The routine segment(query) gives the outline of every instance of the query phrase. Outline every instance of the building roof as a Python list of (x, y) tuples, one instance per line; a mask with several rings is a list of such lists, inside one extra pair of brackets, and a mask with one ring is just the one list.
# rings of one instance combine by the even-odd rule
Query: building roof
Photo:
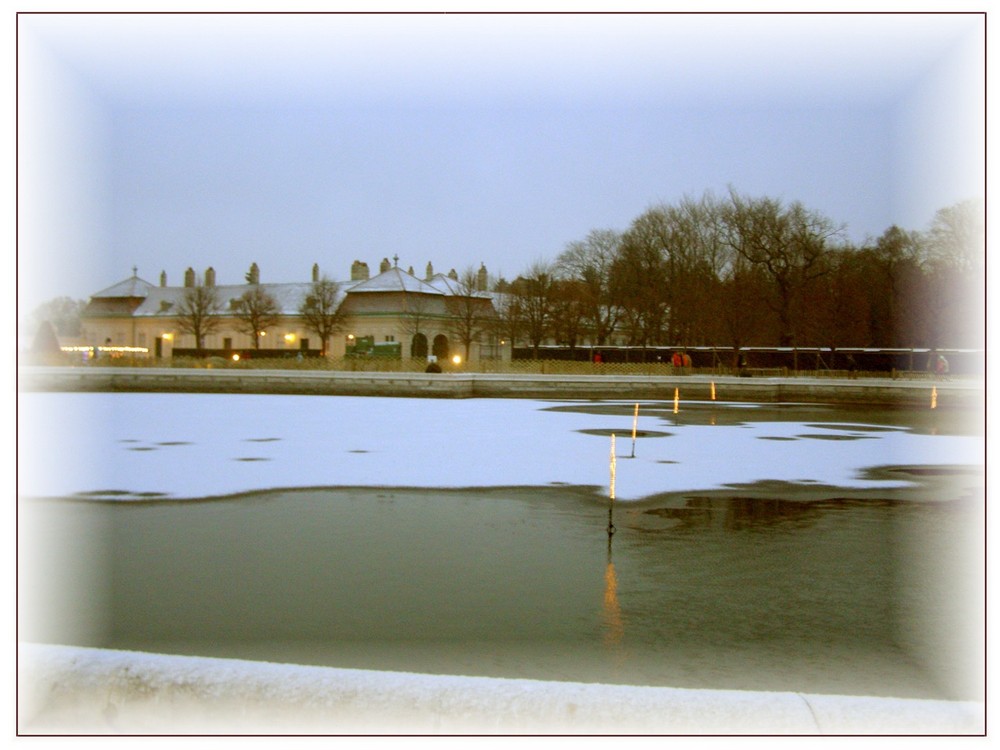
[[(134, 275), (92, 295), (88, 307), (90, 314), (117, 312), (141, 317), (174, 316), (187, 288), (183, 286), (156, 286)], [(398, 267), (393, 267), (367, 280), (337, 282), (337, 305), (341, 303), (349, 293), (417, 293), (436, 296), (463, 296), (465, 292), (456, 280), (444, 274), (438, 274), (427, 280), (422, 280)], [(314, 282), (293, 282), (289, 283), (269, 283), (256, 285), (276, 299), (281, 315), (296, 315), (305, 299), (314, 286)], [(235, 285), (214, 285), (222, 307), (220, 312), (227, 313), (232, 309), (232, 301), (238, 299), (253, 286), (243, 283)], [(490, 298), (489, 294), (475, 291), (472, 296)]]
[(150, 290), (156, 288), (154, 285), (140, 278), (136, 275), (134, 275), (108, 288), (91, 295), (92, 299), (115, 298), (141, 298), (146, 297)]
[[(183, 298), (187, 287), (152, 287), (141, 304), (136, 309), (133, 314), (137, 316), (147, 317), (176, 315), (176, 308)], [(313, 288), (313, 282), (299, 282), (297, 283), (279, 283), (259, 284), (259, 288), (272, 296), (278, 304), (279, 311), (284, 315), (297, 315), (302, 304)], [(217, 285), (213, 288), (217, 291), (222, 313), (230, 312), (233, 300), (237, 300), (252, 287), (247, 284), (238, 285)], [(338, 288), (337, 304), (343, 301), (346, 293), (346, 285), (340, 284)]]
[(351, 293), (380, 292), (396, 292), (419, 293), (434, 295), (441, 295), (447, 293), (426, 282), (422, 281), (411, 274), (397, 267), (394, 267), (367, 280), (361, 281), (350, 287), (347, 291)]
[(445, 274), (436, 274), (428, 282), (449, 296), (464, 296), (490, 298), (490, 293), (475, 290), (467, 290), (457, 279)]

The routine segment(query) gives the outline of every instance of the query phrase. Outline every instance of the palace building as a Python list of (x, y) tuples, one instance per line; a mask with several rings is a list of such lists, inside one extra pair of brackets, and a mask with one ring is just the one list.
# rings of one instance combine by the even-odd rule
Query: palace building
[[(253, 263), (242, 284), (217, 284), (215, 271), (210, 266), (199, 279), (192, 268), (186, 269), (182, 286), (169, 286), (164, 271), (157, 286), (139, 277), (135, 268), (131, 277), (92, 295), (82, 313), (82, 343), (96, 351), (126, 351), (161, 358), (199, 355), (270, 357), (320, 356), (323, 345), (316, 331), (310, 330), (299, 310), (321, 278), (319, 266), (314, 264), (309, 282), (262, 283), (258, 266)], [(330, 280), (338, 286), (335, 304), (344, 317), (341, 326), (328, 342), (327, 356), (338, 358), (344, 355), (447, 358), (457, 354), (465, 359), (470, 327), (475, 329), (468, 347), (468, 359), (501, 358), (505, 353), (486, 323), (495, 313), (485, 266), (481, 266), (474, 279), (463, 283), (455, 271), (437, 275), (429, 262), (423, 279), (396, 263), (383, 258), (377, 275), (371, 276), (367, 263), (354, 261), (347, 281)], [(260, 332), (257, 346), (237, 313), (241, 296), (254, 289), (265, 293), (278, 304), (277, 323)], [(216, 323), (203, 339), (201, 353), (181, 311), (185, 299), (199, 286), (211, 288), (216, 303), (211, 314)], [(460, 322), (473, 316), (475, 325)]]

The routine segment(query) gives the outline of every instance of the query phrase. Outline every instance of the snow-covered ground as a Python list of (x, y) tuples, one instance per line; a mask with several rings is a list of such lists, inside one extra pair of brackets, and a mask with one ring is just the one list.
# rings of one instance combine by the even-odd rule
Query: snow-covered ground
[(21, 730), (28, 733), (137, 734), (151, 733), (360, 734), (703, 734), (982, 734), (985, 721), (983, 707), (976, 703), (772, 692), (684, 689), (376, 672), (53, 646), (22, 646), (19, 656), (31, 666), (31, 679), (23, 682), (19, 704)]
[[(398, 398), (192, 394), (19, 393), (19, 492), (23, 497), (66, 496), (82, 493), (125, 499), (141, 497), (197, 498), (271, 488), (322, 486), (465, 487), (530, 486), (557, 483), (609, 487), (610, 431), (617, 432), (616, 499), (626, 501), (672, 491), (715, 488), (764, 480), (813, 483), (856, 488), (897, 486), (901, 483), (865, 477), (864, 469), (900, 464), (983, 465), (982, 437), (926, 434), (900, 428), (836, 422), (747, 420), (741, 423), (685, 423), (685, 410), (697, 407), (682, 403), (676, 418), (666, 408), (639, 410), (638, 431), (659, 435), (638, 438), (635, 458), (631, 458), (632, 411), (625, 407), (616, 415), (553, 410), (553, 402), (512, 399), (439, 400)], [(753, 411), (753, 405), (719, 403), (713, 409)]]

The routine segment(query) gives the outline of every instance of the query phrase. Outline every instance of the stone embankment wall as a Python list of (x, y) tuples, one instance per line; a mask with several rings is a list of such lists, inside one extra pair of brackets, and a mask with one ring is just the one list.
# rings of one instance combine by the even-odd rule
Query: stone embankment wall
[(171, 734), (175, 733), (458, 734), (580, 733), (673, 734), (984, 734), (986, 717), (982, 703), (777, 692), (689, 689), (382, 672), (22, 643), (19, 652), (18, 730), (22, 734)]
[(932, 401), (938, 408), (982, 408), (984, 383), (980, 380), (894, 380), (886, 378), (844, 379), (796, 377), (755, 377), (580, 375), (525, 375), (470, 373), (361, 373), (357, 372), (212, 369), (86, 367), (24, 367), (19, 370), (19, 389), (28, 391), (97, 392), (193, 392), (463, 398), (495, 397), (549, 399), (672, 399), (676, 396), (685, 401), (710, 401), (714, 390), (716, 400), (773, 403), (809, 403), (929, 406)]

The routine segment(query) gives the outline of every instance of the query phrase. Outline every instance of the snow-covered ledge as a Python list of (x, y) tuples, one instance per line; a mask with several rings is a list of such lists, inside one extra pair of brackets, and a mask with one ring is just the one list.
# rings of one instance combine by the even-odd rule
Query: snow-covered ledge
[(239, 733), (296, 734), (524, 734), (569, 733), (592, 734), (984, 734), (984, 707), (978, 703), (724, 690), (700, 690), (395, 673), (142, 653), (22, 643), (19, 654), (18, 733), (177, 734)]

